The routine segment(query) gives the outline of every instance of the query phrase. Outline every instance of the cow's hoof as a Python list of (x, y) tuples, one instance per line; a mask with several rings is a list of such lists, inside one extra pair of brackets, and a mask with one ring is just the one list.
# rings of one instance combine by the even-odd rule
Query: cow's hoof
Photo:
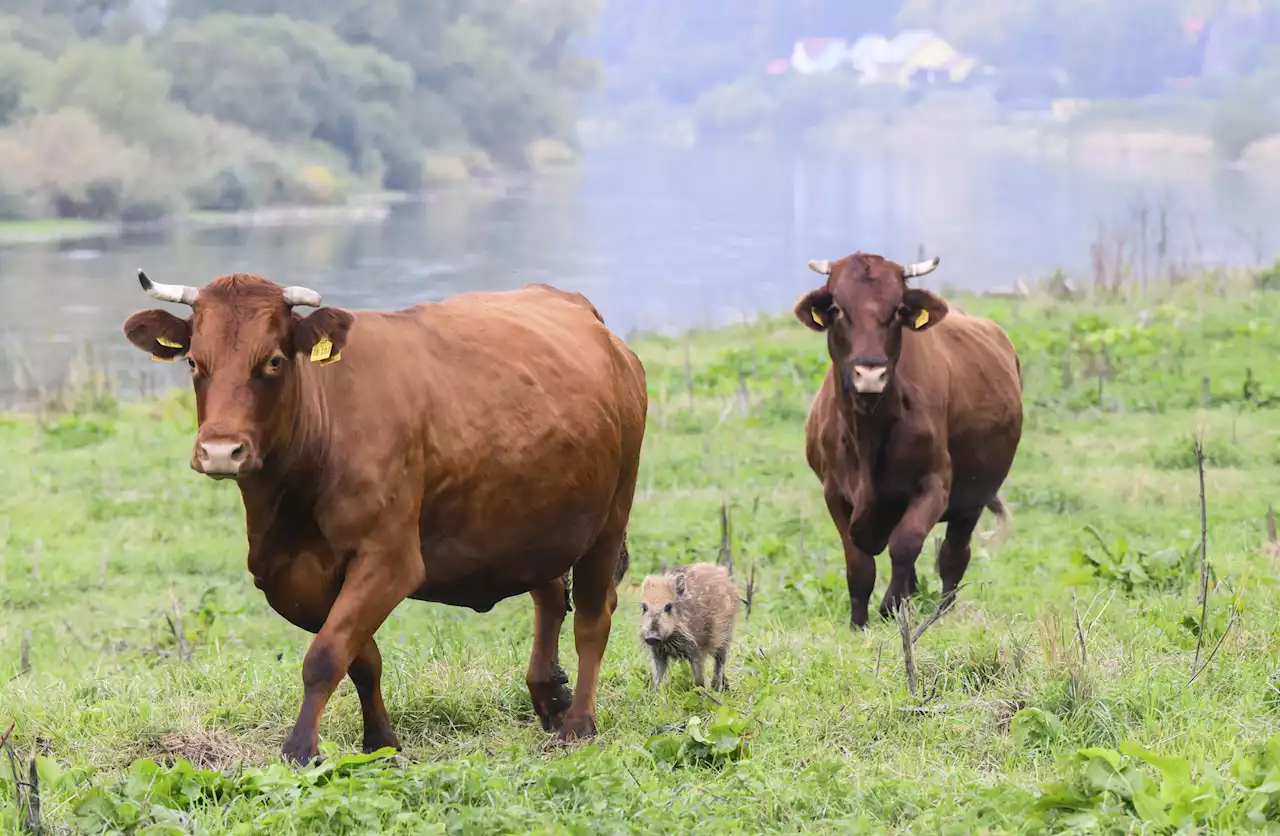
[(564, 685), (553, 681), (552, 683), (532, 683), (529, 688), (534, 710), (544, 731), (550, 732), (560, 728), (564, 717), (572, 702), (572, 691)]
[(578, 741), (584, 741), (593, 738), (596, 734), (596, 726), (594, 717), (589, 716), (575, 718), (567, 716), (559, 728), (556, 737), (557, 742), (561, 744), (568, 744)]
[(300, 766), (307, 766), (318, 759), (318, 747), (316, 741), (296, 738), (292, 733), (282, 746), (282, 754), (286, 762)]
[(363, 752), (367, 754), (373, 753), (388, 747), (400, 751), (402, 747), (395, 734), (386, 729), (375, 733), (366, 733), (364, 738), (363, 747)]

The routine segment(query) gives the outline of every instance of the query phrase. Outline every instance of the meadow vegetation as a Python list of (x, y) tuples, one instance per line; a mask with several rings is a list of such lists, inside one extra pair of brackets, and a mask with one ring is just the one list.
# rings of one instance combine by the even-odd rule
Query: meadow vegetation
[[(0, 418), (0, 736), (12, 721), (13, 762), (0, 757), (0, 832), (17, 832), (26, 816), (28, 759), (34, 757), (42, 819), (53, 832), (194, 833), (556, 833), (1163, 832), (1194, 827), (1218, 831), (1274, 830), (1280, 820), (1280, 547), (1265, 521), (1279, 485), (1280, 299), (1264, 276), (1247, 289), (1208, 276), (1188, 279), (1153, 298), (950, 299), (1003, 323), (1020, 352), (1026, 381), (1024, 440), (1004, 493), (1015, 514), (1012, 536), (997, 546), (980, 536), (958, 604), (914, 644), (915, 694), (907, 684), (899, 626), (874, 619), (866, 632), (850, 632), (841, 547), (803, 454), (803, 419), (826, 363), (824, 342), (787, 316), (679, 338), (635, 338), (648, 372), (652, 410), (630, 535), (632, 557), (601, 678), (598, 741), (565, 752), (552, 746), (533, 718), (523, 678), (533, 631), (529, 598), (506, 601), (488, 615), (407, 601), (380, 630), (387, 704), (405, 751), (360, 756), (360, 711), (354, 690), (344, 682), (320, 726), (327, 761), (302, 772), (287, 769), (276, 756), (300, 701), (299, 665), (310, 637), (271, 612), (244, 569), (244, 528), (235, 486), (211, 483), (186, 468), (195, 420), (190, 392), (123, 404), (98, 387), (39, 414)], [(749, 617), (741, 617), (724, 696), (696, 692), (682, 666), (655, 695), (637, 633), (639, 581), (657, 566), (717, 557), (722, 500), (728, 504), (738, 582), (756, 572)], [(1197, 434), (1206, 452), (1208, 603), (1202, 608)], [(909, 616), (918, 625), (939, 603), (932, 542), (918, 564), (923, 588)], [(570, 628), (560, 644), (566, 670), (575, 670)]]

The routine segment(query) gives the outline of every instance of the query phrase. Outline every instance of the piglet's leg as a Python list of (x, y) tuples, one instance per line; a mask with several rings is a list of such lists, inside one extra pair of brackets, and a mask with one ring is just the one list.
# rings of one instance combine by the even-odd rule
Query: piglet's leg
[(704, 660), (700, 651), (695, 651), (695, 655), (689, 658), (689, 662), (694, 684), (698, 687), (705, 687), (704, 664)]
[(914, 594), (917, 588), (916, 561), (928, 536), (946, 509), (950, 488), (939, 475), (926, 477), (921, 492), (908, 506), (889, 538), (889, 548), (892, 570), (890, 581), (880, 608), (881, 616), (889, 618), (907, 598)]

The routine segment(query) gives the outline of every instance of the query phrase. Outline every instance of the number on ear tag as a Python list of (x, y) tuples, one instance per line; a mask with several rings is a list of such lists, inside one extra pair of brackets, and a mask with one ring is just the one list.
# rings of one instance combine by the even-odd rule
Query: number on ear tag
[(327, 336), (323, 336), (313, 347), (310, 354), (310, 358), (312, 362), (322, 362), (329, 359), (332, 351), (333, 345)]

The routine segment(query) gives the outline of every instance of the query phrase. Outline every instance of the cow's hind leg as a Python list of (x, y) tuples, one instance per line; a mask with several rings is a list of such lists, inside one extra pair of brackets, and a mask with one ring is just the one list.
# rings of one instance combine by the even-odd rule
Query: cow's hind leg
[(568, 677), (559, 664), (558, 647), (560, 633), (567, 609), (565, 585), (561, 578), (531, 593), (534, 603), (535, 625), (533, 646), (526, 678), (534, 710), (544, 730), (549, 732), (559, 728), (565, 712), (571, 704), (573, 694), (567, 686)]
[(617, 605), (615, 575), (625, 534), (620, 529), (615, 532), (602, 534), (575, 566), (572, 583), (575, 643), (578, 656), (578, 675), (573, 700), (557, 734), (557, 739), (562, 742), (591, 738), (596, 732), (595, 711), (599, 672), (609, 636), (612, 615)]
[(381, 686), (382, 659), (376, 642), (370, 639), (352, 661), (348, 674), (360, 697), (363, 720), (363, 751), (369, 753), (387, 747), (399, 749), (400, 744), (392, 729), (382, 697)]
[(949, 608), (954, 601), (953, 594), (962, 580), (971, 559), (971, 541), (982, 512), (982, 507), (976, 510), (953, 514), (948, 521), (945, 537), (939, 553), (938, 562), (938, 570), (942, 581), (943, 605)]

